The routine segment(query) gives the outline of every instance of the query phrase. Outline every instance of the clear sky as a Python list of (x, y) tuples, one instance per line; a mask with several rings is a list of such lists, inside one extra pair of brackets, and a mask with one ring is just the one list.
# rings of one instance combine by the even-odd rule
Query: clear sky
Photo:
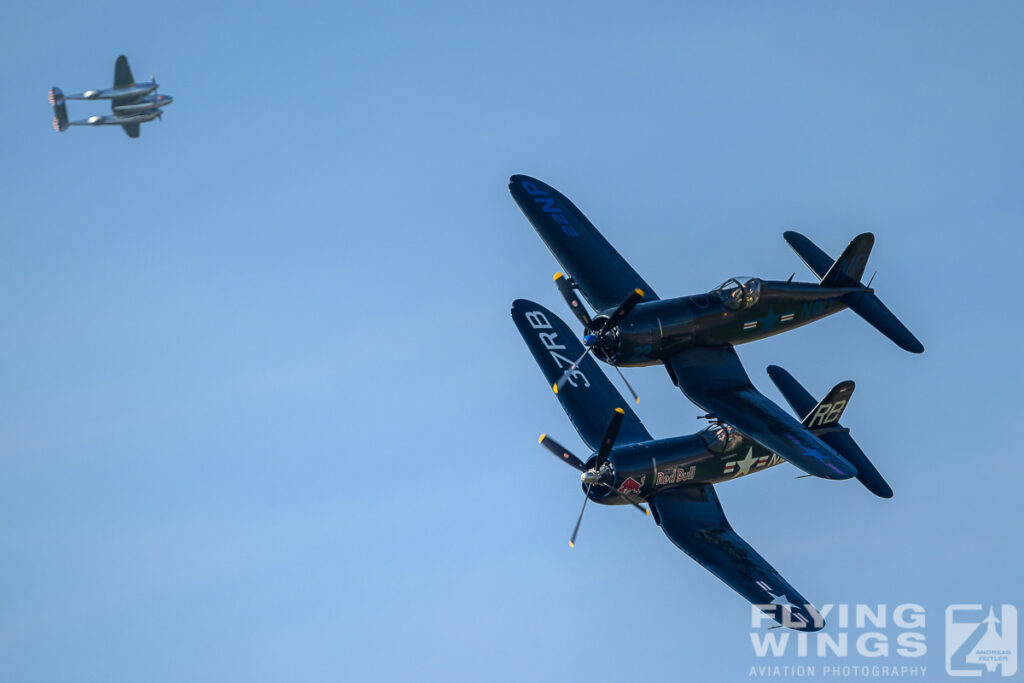
[[(747, 603), (671, 545), (652, 521), (623, 509), (590, 507), (574, 551), (566, 543), (582, 498), (575, 474), (536, 445), (542, 431), (584, 451), (509, 318), (511, 300), (530, 297), (569, 317), (551, 281), (556, 264), (507, 193), (509, 174), (531, 173), (567, 193), (663, 297), (706, 291), (731, 275), (811, 278), (780, 233), (797, 228), (834, 255), (859, 231), (875, 232), (874, 288), (927, 347), (923, 357), (903, 352), (850, 312), (739, 350), (751, 377), (768, 396), (781, 400), (763, 371), (772, 362), (788, 369), (817, 396), (844, 378), (858, 383), (844, 421), (897, 493), (884, 502), (855, 483), (800, 479), (789, 465), (717, 487), (733, 527), (815, 603), (920, 603), (928, 609), (929, 668), (942, 670), (942, 612), (949, 603), (1021, 601), (1021, 282), (1024, 157), (1020, 4), (1006, 3), (203, 3), (185, 2), (6, 3), (0, 10), (0, 325), (0, 670), (8, 681), (633, 680), (740, 680), (753, 663)], [(115, 128), (52, 131), (46, 90), (109, 87), (116, 55), (124, 52), (140, 80), (152, 72), (175, 102), (134, 141)], [(643, 400), (638, 412), (655, 437), (692, 433), (698, 412), (656, 367), (628, 371)], [(103, 110), (103, 104), (71, 103), (73, 119)]]

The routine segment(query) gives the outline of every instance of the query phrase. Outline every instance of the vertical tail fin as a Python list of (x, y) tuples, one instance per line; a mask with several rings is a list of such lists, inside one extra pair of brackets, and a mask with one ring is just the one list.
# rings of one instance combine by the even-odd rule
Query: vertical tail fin
[(839, 420), (851, 397), (855, 386), (852, 381), (845, 381), (835, 386), (819, 403), (786, 371), (778, 366), (768, 366), (768, 374), (798, 416), (803, 416), (803, 424), (837, 452), (853, 464), (857, 471), (856, 478), (878, 497), (890, 498), (894, 495), (891, 488), (845, 429), (839, 424)]
[(871, 232), (859, 234), (851, 241), (821, 280), (821, 286), (826, 287), (855, 287), (860, 286), (860, 281), (866, 266), (867, 261), (874, 243), (874, 237)]
[(113, 88), (124, 88), (135, 84), (134, 78), (125, 55), (120, 55), (117, 59), (115, 65), (114, 79)]
[(834, 428), (841, 429), (839, 421), (854, 391), (855, 385), (853, 381), (848, 380), (838, 384), (810, 411), (803, 417), (802, 424), (809, 429), (813, 430)]
[(53, 127), (55, 131), (62, 132), (66, 130), (69, 124), (65, 100), (63, 94), (59, 88), (54, 87), (49, 90), (49, 103), (54, 107)]

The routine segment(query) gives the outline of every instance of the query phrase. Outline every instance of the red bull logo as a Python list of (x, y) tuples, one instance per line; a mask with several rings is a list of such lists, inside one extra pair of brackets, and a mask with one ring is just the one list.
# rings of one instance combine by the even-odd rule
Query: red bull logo
[(632, 477), (628, 477), (617, 490), (618, 494), (639, 494), (641, 491), (647, 475), (644, 475), (639, 482)]
[(678, 467), (663, 471), (657, 472), (657, 478), (656, 485), (661, 486), (692, 480), (695, 476), (695, 465), (692, 465), (688, 468)]

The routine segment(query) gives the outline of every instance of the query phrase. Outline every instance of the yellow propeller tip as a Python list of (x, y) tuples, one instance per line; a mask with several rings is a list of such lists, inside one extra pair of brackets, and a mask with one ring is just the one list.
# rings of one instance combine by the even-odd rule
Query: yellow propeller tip
[(624, 414), (624, 409), (620, 407), (616, 407), (614, 411), (620, 414)]
[(571, 540), (569, 543), (569, 544), (571, 548), (574, 548), (574, 544)]
[(650, 516), (650, 509), (649, 508), (644, 510), (647, 516)]
[(644, 297), (645, 295), (644, 291), (642, 289), (637, 288), (635, 291), (640, 297)]
[(640, 404), (640, 400), (638, 396), (635, 400), (636, 404), (638, 405)]
[(557, 383), (556, 383), (552, 385), (554, 393), (557, 394), (558, 392), (558, 388)]
[(559, 279), (563, 277), (563, 273), (561, 272), (556, 272), (553, 277), (553, 280), (557, 281)]
[(538, 440), (538, 443), (543, 443), (544, 439), (546, 438), (546, 434), (541, 434)]

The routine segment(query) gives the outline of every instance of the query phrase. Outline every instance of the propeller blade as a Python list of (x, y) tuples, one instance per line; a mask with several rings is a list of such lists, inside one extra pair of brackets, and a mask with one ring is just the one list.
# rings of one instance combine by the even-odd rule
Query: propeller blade
[(633, 291), (607, 319), (598, 335), (602, 335), (618, 326), (621, 322), (645, 296), (643, 291), (638, 288)]
[(618, 406), (612, 414), (595, 461), (594, 469), (599, 470), (605, 462), (617, 438), (624, 416), (624, 410)]
[(587, 471), (584, 463), (577, 457), (553, 439), (542, 433), (539, 439), (539, 443), (549, 450), (558, 458), (581, 472)]
[(589, 500), (589, 495), (593, 484), (589, 484), (585, 493), (585, 499), (575, 526), (569, 543), (570, 547), (574, 547), (577, 535), (587, 503)]
[(588, 346), (583, 353), (563, 374), (553, 386), (553, 390), (555, 394), (558, 394), (559, 390), (563, 388), (568, 381), (569, 377), (577, 370), (579, 365), (591, 351), (592, 347)]
[(569, 306), (572, 312), (585, 328), (589, 328), (591, 324), (592, 320), (585, 307), (576, 295), (575, 291), (563, 273), (559, 272), (554, 275), (554, 281), (559, 291)]
[(622, 497), (634, 507), (646, 515), (647, 516), (651, 515), (649, 509), (643, 507), (634, 500), (630, 494), (620, 494), (621, 498)]
[(637, 394), (626, 378), (621, 370), (618, 366), (613, 366), (616, 370), (622, 380), (625, 384), (637, 404), (639, 404), (640, 400)]

